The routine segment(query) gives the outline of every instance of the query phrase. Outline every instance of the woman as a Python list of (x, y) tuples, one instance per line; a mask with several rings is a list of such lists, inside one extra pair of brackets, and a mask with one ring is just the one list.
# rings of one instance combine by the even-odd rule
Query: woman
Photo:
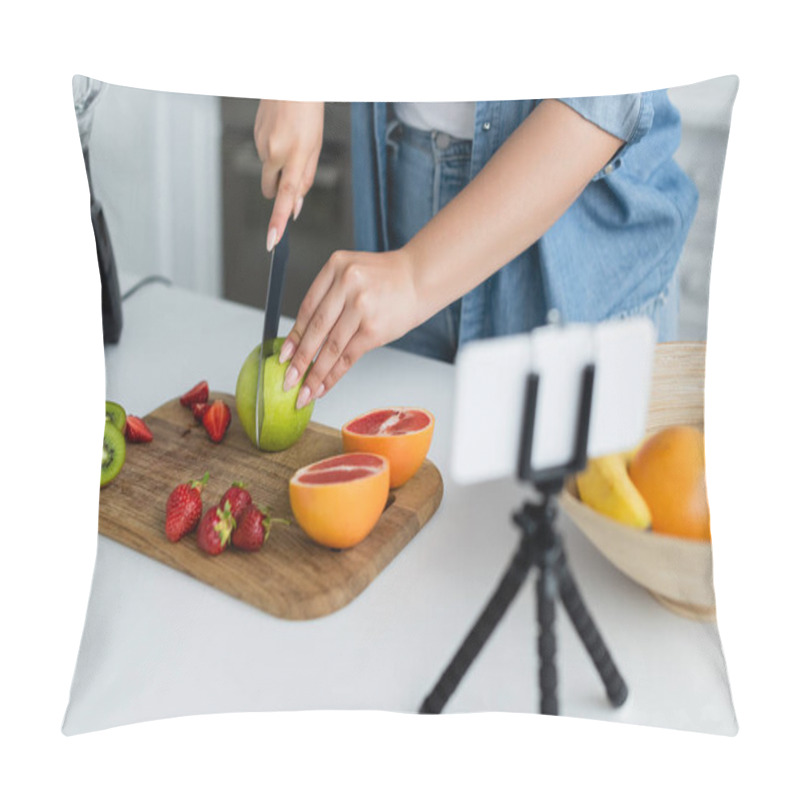
[[(365, 351), (390, 342), (422, 354), (452, 361), (460, 344), (475, 338), (518, 333), (545, 323), (549, 309), (557, 309), (563, 321), (595, 321), (634, 314), (648, 315), (655, 322), (661, 341), (675, 337), (677, 322), (677, 263), (697, 207), (697, 190), (672, 158), (680, 139), (680, 120), (665, 91), (604, 97), (445, 104), (352, 104), (352, 124), (356, 252), (334, 252), (310, 287), (280, 356), (290, 361), (285, 388), (294, 387), (319, 352), (298, 396), (298, 407), (326, 394)], [(262, 193), (275, 201), (269, 227), (268, 248), (274, 247), (312, 184), (322, 142), (323, 104), (262, 101), (255, 121), (255, 142), (263, 164)]]

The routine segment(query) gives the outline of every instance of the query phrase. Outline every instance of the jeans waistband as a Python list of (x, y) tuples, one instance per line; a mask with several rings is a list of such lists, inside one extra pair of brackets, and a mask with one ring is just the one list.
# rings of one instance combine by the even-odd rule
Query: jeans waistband
[(469, 157), (472, 149), (472, 140), (458, 138), (444, 132), (435, 130), (425, 131), (403, 123), (398, 120), (394, 120), (388, 124), (387, 133), (387, 140), (391, 142), (402, 142), (444, 158), (457, 157)]

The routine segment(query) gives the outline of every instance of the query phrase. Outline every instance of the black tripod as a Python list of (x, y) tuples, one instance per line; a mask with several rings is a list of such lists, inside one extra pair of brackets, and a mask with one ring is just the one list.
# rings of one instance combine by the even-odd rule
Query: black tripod
[(595, 666), (604, 684), (609, 701), (615, 707), (622, 706), (629, 692), (585, 605), (569, 568), (561, 537), (552, 525), (556, 515), (556, 498), (562, 489), (567, 475), (581, 470), (585, 467), (594, 373), (594, 367), (590, 365), (583, 372), (574, 450), (571, 460), (561, 467), (540, 471), (532, 470), (531, 459), (539, 376), (532, 374), (528, 377), (518, 469), (518, 478), (532, 483), (543, 496), (539, 503), (527, 503), (512, 516), (521, 531), (521, 542), (506, 572), (482, 613), (436, 685), (421, 706), (420, 713), (440, 713), (515, 597), (532, 568), (538, 568), (536, 584), (540, 701), (541, 714), (558, 715), (555, 619), (555, 603), (558, 595)]

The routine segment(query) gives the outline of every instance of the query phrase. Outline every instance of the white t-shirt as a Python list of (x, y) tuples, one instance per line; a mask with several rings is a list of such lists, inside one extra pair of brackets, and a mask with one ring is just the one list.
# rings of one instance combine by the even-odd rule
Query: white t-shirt
[(440, 131), (461, 139), (473, 140), (475, 108), (475, 102), (422, 102), (418, 103), (396, 102), (392, 104), (397, 116), (402, 123), (421, 130), (430, 131)]

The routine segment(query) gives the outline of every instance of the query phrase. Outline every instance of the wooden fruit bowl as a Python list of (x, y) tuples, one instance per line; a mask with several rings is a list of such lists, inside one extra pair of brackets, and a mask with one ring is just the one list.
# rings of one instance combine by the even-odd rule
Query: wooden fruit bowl
[[(641, 530), (619, 523), (593, 510), (579, 500), (574, 482), (570, 482), (560, 497), (561, 507), (577, 526), (611, 563), (633, 580), (647, 589), (661, 602), (672, 610), (694, 619), (712, 620), (716, 617), (712, 575), (712, 549), (710, 544)], [(703, 429), (704, 422), (705, 342), (677, 342), (657, 345), (654, 359), (653, 378), (646, 431), (648, 435), (671, 425), (688, 424)]]

